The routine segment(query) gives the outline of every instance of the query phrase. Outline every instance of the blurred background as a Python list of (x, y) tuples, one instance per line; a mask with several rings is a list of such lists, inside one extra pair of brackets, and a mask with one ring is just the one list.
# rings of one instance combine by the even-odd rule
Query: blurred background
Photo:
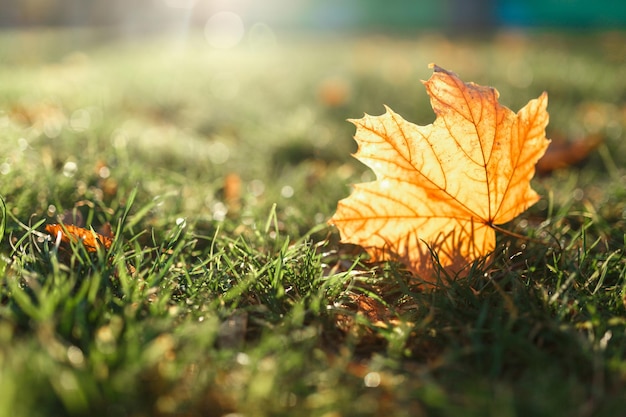
[(420, 28), (433, 28), (454, 31), (463, 29), (484, 30), (506, 26), (527, 27), (601, 28), (624, 26), (626, 22), (626, 2), (609, 0), (363, 0), (118, 0), (1, 0), (0, 25), (5, 27), (22, 26), (113, 26), (122, 31), (151, 31), (175, 28), (179, 24), (204, 25), (209, 17), (217, 11), (228, 10), (237, 14), (246, 23), (261, 21), (281, 28), (292, 27), (322, 30), (335, 29), (367, 29), (402, 30)]
[[(200, 216), (219, 221), (228, 215), (263, 213), (277, 201), (285, 216), (301, 219), (284, 223), (304, 229), (324, 221), (335, 209), (336, 201), (349, 193), (349, 184), (372, 179), (371, 172), (349, 156), (355, 151), (354, 126), (345, 120), (383, 112), (385, 103), (410, 121), (425, 125), (435, 118), (421, 81), (431, 77), (430, 62), (457, 73), (464, 80), (498, 88), (502, 103), (516, 110), (546, 90), (550, 95), (549, 137), (570, 147), (556, 161), (569, 166), (588, 158), (599, 168), (591, 174), (604, 179), (608, 168), (626, 163), (626, 91), (626, 1), (609, 0), (25, 0), (0, 0), (0, 190), (16, 211), (54, 213), (87, 199), (112, 208), (139, 183), (146, 201), (156, 195), (172, 195), (160, 209), (169, 216)], [(573, 193), (560, 181), (558, 188), (568, 200)], [(603, 155), (593, 151), (606, 145)], [(591, 175), (579, 181), (592, 183)], [(308, 201), (297, 205), (300, 195)]]

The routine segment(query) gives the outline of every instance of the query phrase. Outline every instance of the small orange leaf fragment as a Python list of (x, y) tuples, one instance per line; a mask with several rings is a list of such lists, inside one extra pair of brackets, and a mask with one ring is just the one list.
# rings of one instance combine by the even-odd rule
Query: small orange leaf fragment
[(362, 119), (349, 120), (357, 126), (355, 137), (359, 150), (353, 155), (376, 173), (376, 181), (355, 185), (353, 193), (338, 203), (337, 211), (329, 222), (338, 228), (342, 236), (342, 242), (360, 245), (367, 251), (373, 261), (395, 259), (403, 262), (425, 281), (434, 281), (434, 267), (431, 249), (447, 272), (461, 277), (471, 262), (492, 253), (496, 242), (494, 226), (510, 221), (538, 200), (539, 196), (530, 186), (536, 163), (550, 144), (544, 133), (548, 120), (546, 92), (516, 113), (498, 103), (499, 93), (495, 89), (461, 81), (455, 74), (433, 65), (434, 74), (424, 83), (437, 119), (431, 125), (421, 126), (408, 122), (389, 108), (380, 116), (365, 115)]
[(67, 244), (71, 242), (82, 242), (85, 248), (89, 252), (96, 252), (99, 247), (104, 246), (105, 249), (109, 249), (114, 239), (111, 238), (87, 229), (72, 225), (49, 224), (45, 226), (46, 232), (50, 234), (55, 239), (60, 238), (61, 241)]

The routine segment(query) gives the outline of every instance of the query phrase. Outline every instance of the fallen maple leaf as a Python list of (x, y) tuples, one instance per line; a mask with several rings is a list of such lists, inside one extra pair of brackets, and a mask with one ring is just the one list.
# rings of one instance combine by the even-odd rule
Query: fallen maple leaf
[(421, 126), (410, 123), (386, 106), (386, 113), (380, 116), (365, 115), (362, 119), (349, 120), (357, 126), (355, 137), (359, 149), (354, 156), (373, 170), (377, 177), (376, 181), (355, 185), (353, 193), (338, 203), (337, 212), (328, 222), (336, 225), (342, 236), (342, 242), (360, 245), (369, 253), (372, 261), (395, 259), (403, 262), (424, 280), (432, 282), (435, 278), (432, 253), (436, 255), (441, 266), (451, 275), (462, 276), (471, 262), (491, 253), (495, 247), (495, 226), (510, 221), (540, 198), (530, 186), (537, 160), (543, 155), (549, 143), (544, 134), (548, 121), (546, 93), (531, 101), (516, 114), (498, 103), (499, 93), (495, 89), (461, 81), (455, 74), (433, 65), (434, 73), (428, 81), (423, 82), (431, 99), (431, 104), (437, 117), (433, 124)]
[(45, 226), (46, 232), (50, 234), (55, 239), (60, 239), (60, 241), (65, 243), (76, 242), (82, 242), (85, 248), (89, 252), (96, 252), (98, 248), (102, 246), (106, 249), (109, 249), (114, 239), (111, 238), (87, 229), (72, 225), (49, 224)]

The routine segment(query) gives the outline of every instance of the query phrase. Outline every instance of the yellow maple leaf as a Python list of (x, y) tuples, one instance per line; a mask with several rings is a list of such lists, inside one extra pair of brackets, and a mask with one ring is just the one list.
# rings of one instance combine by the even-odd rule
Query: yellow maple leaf
[(422, 127), (407, 121), (386, 106), (386, 113), (380, 116), (365, 115), (362, 119), (349, 120), (357, 126), (355, 137), (359, 150), (353, 155), (374, 171), (377, 179), (373, 182), (357, 184), (349, 197), (340, 201), (335, 215), (328, 221), (339, 229), (343, 242), (361, 245), (374, 261), (395, 259), (403, 262), (425, 281), (434, 281), (434, 267), (431, 249), (441, 265), (451, 276), (462, 276), (472, 262), (491, 253), (495, 247), (496, 239), (494, 227), (510, 221), (538, 200), (540, 196), (529, 186), (537, 163), (550, 143), (544, 134), (548, 121), (546, 92), (516, 113), (498, 103), (499, 94), (496, 89), (462, 81), (454, 74), (432, 64), (435, 73), (424, 83), (436, 116), (434, 123)]

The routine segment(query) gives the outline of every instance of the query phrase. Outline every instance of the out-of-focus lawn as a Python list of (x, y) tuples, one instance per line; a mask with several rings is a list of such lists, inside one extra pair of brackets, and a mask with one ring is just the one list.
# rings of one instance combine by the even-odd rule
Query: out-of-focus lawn
[[(356, 415), (579, 415), (619, 415), (626, 404), (623, 394), (626, 380), (625, 235), (626, 36), (621, 33), (560, 34), (507, 32), (480, 38), (454, 38), (427, 32), (411, 36), (274, 34), (247, 38), (236, 49), (213, 50), (202, 37), (109, 39), (103, 33), (80, 31), (4, 32), (0, 37), (0, 193), (5, 201), (7, 226), (0, 253), (0, 415), (312, 415), (330, 417)], [(499, 88), (502, 102), (515, 110), (547, 90), (551, 119), (547, 136), (571, 142), (599, 136), (603, 143), (580, 164), (533, 180), (543, 199), (509, 227), (544, 240), (546, 244), (501, 237), (495, 267), (449, 288), (429, 293), (411, 292), (406, 274), (392, 266), (359, 264), (356, 249), (338, 246), (336, 233), (324, 224), (353, 183), (373, 179), (372, 174), (352, 159), (354, 127), (344, 119), (382, 113), (385, 103), (412, 122), (428, 123), (435, 119), (420, 80), (429, 78), (431, 61), (460, 75), (462, 79)], [(110, 253), (89, 255), (76, 246), (64, 254), (28, 227), (57, 221), (57, 216), (74, 209), (94, 228), (109, 221), (118, 237)], [(366, 309), (389, 311), (394, 319), (383, 325), (371, 321)]]

